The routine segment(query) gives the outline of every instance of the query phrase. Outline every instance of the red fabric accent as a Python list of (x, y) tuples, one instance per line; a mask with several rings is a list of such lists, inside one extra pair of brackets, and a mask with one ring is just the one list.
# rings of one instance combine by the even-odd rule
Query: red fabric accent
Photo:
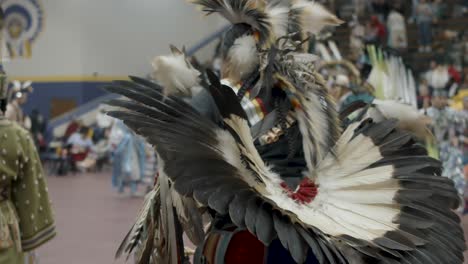
[(64, 138), (67, 139), (74, 133), (79, 130), (80, 126), (80, 124), (74, 121), (73, 121), (67, 126), (66, 131), (64, 135)]
[(294, 200), (299, 203), (304, 204), (312, 202), (317, 195), (318, 193), (318, 187), (315, 183), (310, 180), (306, 178), (306, 179), (302, 180), (298, 187), (296, 191), (291, 190), (284, 181), (280, 184), (282, 188), (283, 188), (290, 198)]
[(454, 79), (456, 83), (461, 83), (461, 76), (459, 72), (452, 66), (451, 65), (448, 69), (448, 72), (450, 76)]
[(254, 99), (257, 101), (264, 115), (268, 115), (266, 114), (268, 113), (262, 99), (258, 98)]
[(381, 23), (377, 17), (378, 16), (372, 16), (371, 19), (371, 23), (373, 28), (377, 30), (377, 35), (380, 41), (383, 43), (386, 41), (387, 34), (385, 25)]
[(88, 152), (82, 152), (84, 153), (79, 153), (73, 154), (71, 155), (72, 161), (77, 162), (79, 162), (85, 160), (87, 156)]
[(265, 255), (265, 246), (256, 238), (248, 231), (240, 231), (233, 236), (228, 247), (225, 257), (225, 264), (259, 264), (264, 263)]

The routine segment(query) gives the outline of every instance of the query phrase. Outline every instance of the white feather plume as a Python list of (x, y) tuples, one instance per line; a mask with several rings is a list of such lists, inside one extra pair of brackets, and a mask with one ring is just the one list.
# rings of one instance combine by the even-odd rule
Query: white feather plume
[(193, 67), (187, 60), (185, 54), (172, 47), (173, 52), (169, 55), (156, 57), (152, 62), (154, 78), (164, 87), (164, 93), (167, 95), (174, 94), (190, 96), (193, 87), (199, 86), (199, 80), (200, 72)]
[(301, 10), (300, 15), (299, 23), (300, 23), (304, 31), (313, 34), (317, 34), (321, 32), (324, 27), (329, 26), (338, 26), (344, 23), (344, 21), (340, 20), (333, 14), (320, 4), (313, 1), (299, 0), (295, 0), (292, 5), (292, 8)]
[(266, 8), (266, 12), (269, 18), (269, 21), (272, 27), (273, 32), (277, 38), (284, 36), (287, 34), (289, 19), (290, 8), (287, 6), (276, 4), (269, 4)]
[(328, 62), (333, 60), (331, 55), (326, 46), (322, 43), (317, 43), (317, 48), (318, 52), (323, 60)]
[(333, 54), (333, 56), (334, 56), (336, 60), (340, 61), (344, 59), (343, 58), (335, 42), (333, 41), (328, 41), (328, 45)]
[(234, 43), (234, 44), (230, 49), (228, 54), (229, 60), (229, 64), (230, 72), (237, 75), (241, 78), (250, 73), (256, 68), (259, 62), (259, 58), (255, 40), (253, 36), (248, 35), (238, 38)]

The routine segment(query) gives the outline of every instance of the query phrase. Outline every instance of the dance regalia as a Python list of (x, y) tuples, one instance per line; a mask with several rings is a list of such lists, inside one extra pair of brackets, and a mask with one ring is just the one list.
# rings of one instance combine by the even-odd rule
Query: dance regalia
[(0, 263), (17, 264), (30, 263), (26, 260), (32, 257), (28, 254), (55, 236), (55, 227), (53, 214), (51, 209), (45, 176), (42, 169), (41, 163), (32, 138), (27, 131), (14, 122), (8, 120), (0, 115), (0, 138), (1, 142), (0, 155), (1, 159), (0, 168)]
[(113, 167), (112, 184), (119, 192), (124, 193), (125, 187), (129, 187), (132, 194), (136, 194), (138, 183), (144, 178), (146, 157), (144, 149), (144, 141), (136, 135), (121, 122), (115, 122), (111, 132), (110, 138), (113, 157)]
[[(314, 2), (296, 1), (290, 6), (247, 0), (196, 0), (209, 13), (218, 12), (235, 24), (224, 38), (221, 80), (209, 70), (198, 79), (200, 74), (190, 64), (183, 53), (174, 48), (172, 55), (157, 58), (154, 63), (158, 84), (134, 76), (130, 81), (119, 81), (108, 87), (109, 91), (125, 96), (131, 100), (115, 100), (109, 103), (122, 109), (107, 113), (122, 120), (131, 128), (157, 147), (159, 176), (156, 186), (147, 196), (136, 222), (124, 240), (116, 255), (131, 254), (138, 245), (137, 263), (181, 263), (183, 259), (183, 231), (199, 249), (195, 258), (214, 263), (463, 263), (464, 240), (459, 218), (453, 211), (460, 202), (451, 180), (441, 177), (441, 163), (428, 157), (425, 149), (414, 141), (411, 134), (401, 129), (399, 120), (383, 118), (377, 122), (363, 114), (351, 119), (344, 112), (339, 116), (325, 88), (323, 79), (314, 71), (316, 56), (300, 52), (306, 33), (315, 33), (324, 25), (340, 22)], [(182, 99), (179, 95), (191, 95), (192, 88), (198, 86), (205, 88), (190, 100)], [(207, 233), (204, 227), (203, 216), (210, 218)], [(345, 127), (343, 119), (349, 119)]]

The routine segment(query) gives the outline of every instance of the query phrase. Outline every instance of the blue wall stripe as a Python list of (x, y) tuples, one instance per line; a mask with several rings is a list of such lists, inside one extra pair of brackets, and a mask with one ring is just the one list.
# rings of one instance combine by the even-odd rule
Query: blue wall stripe
[(51, 109), (51, 103), (53, 99), (72, 99), (76, 101), (78, 107), (94, 99), (107, 94), (101, 87), (107, 83), (97, 82), (96, 83), (90, 82), (54, 82), (48, 83), (38, 82), (33, 84), (34, 92), (29, 95), (28, 101), (23, 108), (26, 114), (30, 114), (33, 109), (38, 109), (45, 118), (50, 119)]

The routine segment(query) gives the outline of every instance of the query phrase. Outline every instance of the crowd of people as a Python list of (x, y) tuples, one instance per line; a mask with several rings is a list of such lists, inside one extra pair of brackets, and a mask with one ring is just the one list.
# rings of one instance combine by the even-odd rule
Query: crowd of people
[(458, 38), (463, 38), (464, 34), (459, 32), (457, 33), (446, 29), (440, 25), (442, 21), (452, 17), (460, 17), (466, 14), (468, 5), (467, 1), (458, 1), (453, 10), (449, 10), (446, 2), (438, 0), (389, 1), (385, 0), (354, 0), (352, 3), (354, 7), (353, 22), (350, 24), (352, 28), (351, 39), (351, 47), (354, 54), (358, 53), (366, 44), (376, 44), (401, 51), (408, 51), (409, 46), (407, 25), (416, 25), (418, 33), (418, 51), (425, 53), (432, 52), (434, 45), (434, 37), (439, 35), (447, 37), (451, 39)]
[(453, 65), (449, 65), (432, 60), (430, 64), (429, 70), (421, 75), (418, 92), (418, 106), (421, 112), (430, 117), (432, 130), (439, 147), (440, 158), (444, 163), (445, 170), (444, 173), (453, 179), (459, 192), (459, 194), (463, 196), (465, 192), (465, 177), (468, 178), (468, 136), (468, 95), (467, 76), (463, 76)]
[(82, 120), (74, 119), (68, 124), (63, 136), (57, 140), (59, 144), (55, 144), (56, 162), (53, 173), (64, 176), (70, 173), (74, 174), (79, 173), (93, 171), (100, 171), (107, 165), (111, 166), (113, 172), (112, 181), (112, 186), (120, 193), (124, 193), (128, 186), (131, 196), (139, 196), (143, 195), (146, 189), (141, 190), (138, 185), (150, 186), (155, 175), (156, 167), (155, 153), (151, 146), (130, 130), (122, 123), (106, 115), (104, 107), (100, 107), (97, 112), (95, 117), (90, 125), (84, 125)]
[[(445, 28), (448, 20), (456, 17), (461, 18), (467, 14), (468, 1), (456, 1), (451, 4), (438, 0), (391, 1), (383, 0), (357, 0), (349, 2), (353, 7), (350, 38), (350, 51), (347, 58), (355, 64), (356, 68), (360, 69), (370, 61), (367, 47), (372, 44), (399, 56), (405, 55), (411, 47), (408, 36), (408, 25), (414, 25), (418, 32), (417, 52), (426, 54), (427, 71), (413, 72), (417, 83), (417, 106), (420, 112), (428, 118), (428, 125), (436, 140), (435, 145), (437, 155), (444, 164), (444, 175), (453, 179), (461, 197), (465, 194), (465, 176), (468, 180), (468, 111), (468, 35), (464, 30), (456, 31)], [(330, 85), (340, 106), (358, 98), (369, 101), (371, 97), (369, 92), (364, 90), (356, 91), (348, 71), (346, 74), (339, 74)], [(333, 5), (333, 1), (324, 1), (339, 14), (342, 9)]]

